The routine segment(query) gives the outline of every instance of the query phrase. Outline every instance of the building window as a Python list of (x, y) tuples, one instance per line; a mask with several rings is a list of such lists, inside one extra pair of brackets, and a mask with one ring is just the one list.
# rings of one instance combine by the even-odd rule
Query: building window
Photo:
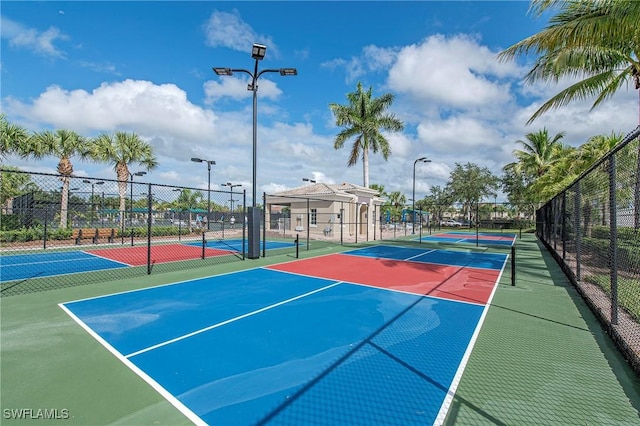
[(311, 210), (310, 208), (311, 215), (310, 224), (313, 225), (317, 225), (317, 209), (313, 208)]

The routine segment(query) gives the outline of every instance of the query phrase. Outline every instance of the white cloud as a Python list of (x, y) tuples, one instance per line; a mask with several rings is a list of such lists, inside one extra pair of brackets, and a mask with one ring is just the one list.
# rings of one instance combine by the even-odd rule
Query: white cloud
[[(225, 76), (216, 81), (208, 81), (204, 83), (204, 90), (206, 97), (205, 102), (210, 105), (220, 99), (227, 97), (236, 100), (240, 100), (250, 98), (254, 93), (247, 89), (250, 79), (242, 77)], [(264, 78), (259, 78), (258, 83), (259, 91), (261, 99), (276, 99), (282, 94), (282, 90), (278, 88), (277, 84), (271, 80)]]
[(333, 70), (341, 68), (345, 68), (346, 72), (346, 83), (355, 81), (360, 77), (368, 73), (377, 72), (386, 70), (392, 65), (396, 58), (398, 49), (394, 48), (385, 48), (372, 45), (368, 45), (363, 48), (360, 55), (351, 57), (350, 59), (338, 58), (323, 62), (320, 66)]
[(2, 38), (8, 39), (11, 46), (28, 49), (38, 54), (50, 57), (64, 58), (66, 54), (55, 46), (54, 43), (59, 40), (67, 40), (69, 36), (63, 35), (57, 27), (51, 27), (43, 32), (33, 28), (27, 28), (22, 25), (3, 16), (0, 16), (0, 34)]
[(487, 123), (480, 121), (468, 116), (462, 115), (439, 121), (424, 121), (417, 126), (418, 139), (424, 143), (429, 152), (442, 153), (453, 153), (466, 156), (471, 155), (477, 158), (478, 154), (477, 150), (482, 150), (501, 143), (503, 137)]
[(404, 47), (400, 51), (395, 62), (389, 72), (388, 84), (391, 89), (425, 101), (434, 102), (445, 108), (470, 109), (483, 105), (508, 102), (511, 96), (509, 82), (502, 79), (519, 75), (522, 71), (513, 63), (500, 63), (495, 58), (496, 52), (492, 52), (485, 46), (480, 45), (478, 41), (466, 35), (458, 35), (447, 38), (442, 35), (435, 35), (428, 38), (421, 43)]
[(205, 41), (206, 45), (212, 47), (226, 47), (231, 49), (250, 53), (253, 43), (258, 43), (266, 45), (268, 54), (278, 57), (278, 48), (270, 37), (258, 34), (250, 25), (243, 20), (236, 9), (231, 12), (226, 12), (214, 11), (204, 26), (206, 40)]
[(189, 102), (185, 92), (173, 84), (156, 85), (149, 81), (133, 80), (125, 80), (121, 82), (105, 83), (90, 92), (83, 90), (66, 90), (58, 86), (50, 86), (31, 103), (26, 103), (10, 98), (4, 100), (3, 105), (10, 114), (25, 117), (32, 121), (46, 123), (52, 126), (72, 129), (80, 132), (91, 131), (111, 131), (119, 129), (130, 129), (150, 137), (157, 135), (184, 140), (202, 140), (204, 135), (214, 135), (216, 116), (212, 111), (203, 109)]

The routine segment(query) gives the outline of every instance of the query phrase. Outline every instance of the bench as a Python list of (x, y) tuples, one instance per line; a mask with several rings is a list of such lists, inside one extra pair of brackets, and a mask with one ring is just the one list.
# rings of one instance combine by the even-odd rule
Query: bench
[(75, 242), (76, 245), (80, 245), (83, 239), (91, 239), (94, 244), (98, 242), (98, 240), (106, 238), (109, 243), (114, 242), (115, 236), (115, 228), (78, 228), (73, 230), (72, 234), (72, 238)]

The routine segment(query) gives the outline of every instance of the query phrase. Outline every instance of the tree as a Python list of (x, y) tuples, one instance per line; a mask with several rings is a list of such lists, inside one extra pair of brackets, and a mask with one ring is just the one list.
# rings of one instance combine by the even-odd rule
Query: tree
[(561, 107), (575, 100), (582, 100), (595, 97), (592, 109), (611, 97), (622, 87), (631, 80), (636, 89), (640, 89), (640, 33), (637, 26), (640, 21), (640, 2), (632, 1), (604, 0), (532, 0), (531, 9), (538, 16), (549, 9), (555, 7), (559, 8), (558, 13), (550, 19), (550, 24), (544, 30), (513, 45), (499, 54), (500, 60), (508, 60), (520, 55), (536, 54), (537, 58), (533, 67), (525, 77), (525, 83), (532, 84), (539, 81), (548, 82), (557, 82), (564, 77), (583, 79), (561, 91), (543, 104), (527, 122), (532, 122), (549, 109)]
[(3, 169), (0, 175), (0, 206), (2, 206), (2, 214), (12, 214), (12, 207), (14, 198), (22, 193), (24, 193), (27, 188), (34, 185), (34, 184), (29, 173), (21, 172), (19, 168), (12, 166), (3, 166)]
[(503, 174), (500, 181), (503, 191), (507, 196), (507, 201), (514, 209), (517, 214), (524, 213), (527, 217), (531, 217), (535, 210), (536, 205), (538, 202), (535, 198), (535, 194), (528, 190), (532, 180), (516, 168), (517, 163), (511, 163), (503, 168)]
[(406, 202), (406, 196), (399, 191), (395, 191), (389, 194), (389, 201), (387, 205), (391, 215), (395, 220), (399, 220), (401, 215), (402, 210)]
[(195, 192), (189, 189), (182, 189), (179, 196), (176, 200), (175, 204), (181, 211), (186, 209), (189, 213), (189, 231), (192, 232), (192, 211), (204, 198), (202, 192)]
[(370, 186), (370, 190), (371, 189), (378, 191), (378, 196), (386, 198), (389, 195), (385, 192), (385, 188), (384, 185), (378, 184), (371, 184)]
[(137, 163), (148, 171), (154, 169), (158, 164), (151, 145), (145, 142), (136, 133), (117, 132), (114, 134), (109, 134), (105, 133), (100, 135), (91, 142), (89, 155), (95, 161), (107, 163), (113, 163), (118, 182), (118, 190), (120, 198), (120, 203), (119, 207), (120, 215), (120, 228), (124, 227), (124, 213), (126, 209), (126, 202), (127, 184), (131, 175), (129, 168), (132, 163)]
[(537, 132), (532, 132), (525, 135), (527, 141), (519, 140), (515, 143), (522, 145), (523, 150), (514, 150), (513, 154), (518, 161), (516, 167), (526, 175), (534, 179), (541, 177), (559, 158), (556, 148), (565, 134), (564, 132), (558, 133), (551, 139), (547, 129), (543, 128)]
[(8, 155), (17, 154), (26, 157), (29, 153), (27, 143), (30, 137), (29, 131), (18, 125), (10, 123), (6, 118), (6, 114), (0, 114), (0, 161), (3, 161)]
[(483, 197), (493, 196), (498, 186), (499, 179), (492, 174), (488, 168), (479, 166), (469, 162), (464, 165), (456, 163), (455, 168), (452, 172), (447, 186), (452, 195), (454, 201), (462, 202), (463, 208), (463, 212), (471, 223), (470, 210), (472, 206), (478, 204)]
[(60, 129), (55, 131), (48, 130), (34, 134), (30, 141), (28, 148), (31, 155), (39, 159), (45, 156), (54, 156), (58, 158), (57, 172), (61, 175), (62, 187), (61, 202), (60, 223), (59, 227), (65, 230), (67, 226), (68, 212), (69, 190), (70, 180), (73, 174), (73, 165), (71, 161), (71, 157), (78, 156), (85, 158), (87, 154), (86, 145), (86, 139), (77, 133), (66, 129)]
[(453, 200), (453, 196), (447, 187), (443, 188), (437, 185), (430, 187), (430, 193), (423, 200), (419, 200), (415, 203), (419, 209), (429, 210), (433, 212), (433, 218), (439, 221), (442, 220), (442, 215), (444, 211), (451, 207)]
[(363, 170), (363, 185), (369, 188), (369, 150), (374, 153), (381, 152), (386, 161), (391, 153), (388, 141), (381, 130), (390, 131), (403, 131), (404, 123), (391, 114), (384, 113), (391, 105), (394, 99), (394, 95), (388, 93), (376, 98), (372, 98), (372, 88), (365, 92), (360, 82), (358, 82), (356, 91), (346, 94), (349, 104), (343, 105), (331, 103), (329, 106), (335, 117), (337, 125), (345, 128), (336, 136), (334, 143), (334, 149), (341, 149), (349, 139), (355, 138), (347, 164), (351, 167), (357, 164), (358, 158), (362, 156)]

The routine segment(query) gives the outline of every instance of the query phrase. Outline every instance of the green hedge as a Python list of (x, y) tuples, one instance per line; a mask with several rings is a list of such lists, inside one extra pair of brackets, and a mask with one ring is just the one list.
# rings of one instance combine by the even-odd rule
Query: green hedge
[[(638, 240), (640, 240), (640, 231), (633, 228), (627, 227), (617, 227), (617, 237), (618, 243), (623, 243), (627, 242), (631, 244), (638, 244)], [(597, 239), (601, 239), (610, 240), (611, 234), (609, 226), (594, 226), (592, 229), (591, 237)]]
[[(35, 227), (33, 228), (24, 228), (12, 230), (6, 230), (0, 231), (0, 242), (5, 243), (24, 242), (44, 240), (44, 227)], [(188, 227), (180, 228), (173, 226), (166, 226), (162, 227), (152, 227), (152, 237), (169, 236), (186, 235), (190, 233)], [(71, 239), (73, 230), (70, 228), (66, 229), (47, 229), (47, 240), (66, 240)], [(147, 237), (147, 227), (137, 227), (133, 228), (135, 237)], [(124, 230), (116, 229), (116, 237), (131, 237), (131, 229), (129, 228)]]

